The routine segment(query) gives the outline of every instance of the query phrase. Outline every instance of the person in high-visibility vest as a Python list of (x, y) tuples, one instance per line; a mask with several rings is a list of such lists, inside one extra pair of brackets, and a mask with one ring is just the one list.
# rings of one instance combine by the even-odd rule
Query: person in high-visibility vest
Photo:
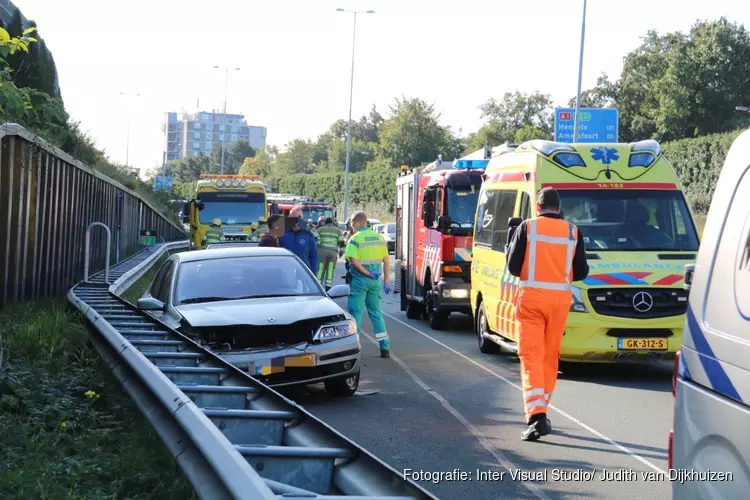
[(535, 441), (551, 432), (551, 424), (547, 416), (547, 411), (557, 380), (560, 349), (566, 322), (571, 305), (573, 282), (585, 279), (589, 271), (582, 232), (573, 224), (565, 221), (561, 214), (560, 195), (552, 188), (544, 188), (537, 195), (537, 209), (538, 217), (524, 221), (515, 231), (508, 249), (508, 270), (511, 275), (521, 278), (516, 298), (516, 319), (519, 323), (518, 353), (520, 360), (527, 429), (522, 434), (522, 440)]
[(324, 218), (325, 224), (320, 226), (316, 232), (318, 236), (319, 250), (318, 252), (319, 264), (317, 275), (318, 280), (324, 284), (326, 291), (330, 289), (333, 284), (335, 265), (338, 259), (339, 244), (342, 238), (340, 227), (334, 223), (332, 217)]
[[(368, 226), (367, 217), (364, 212), (357, 212), (352, 217), (351, 221), (354, 232), (347, 245), (345, 255), (350, 261), (351, 280), (348, 301), (348, 311), (354, 318), (357, 324), (358, 331), (361, 331), (361, 320), (363, 313), (366, 308), (373, 326), (375, 339), (379, 342), (381, 357), (386, 358), (390, 357), (390, 344), (381, 308), (381, 289), (387, 295), (391, 292), (389, 255), (386, 243), (383, 237), (375, 232)], [(382, 274), (384, 278), (382, 285), (379, 278)]]
[(269, 228), (267, 223), (267, 219), (265, 217), (261, 217), (258, 221), (259, 225), (252, 234), (251, 241), (259, 241), (265, 234), (269, 233)]
[(203, 248), (206, 248), (209, 244), (224, 241), (224, 236), (222, 228), (222, 221), (218, 218), (213, 220), (211, 225), (204, 236), (203, 241)]

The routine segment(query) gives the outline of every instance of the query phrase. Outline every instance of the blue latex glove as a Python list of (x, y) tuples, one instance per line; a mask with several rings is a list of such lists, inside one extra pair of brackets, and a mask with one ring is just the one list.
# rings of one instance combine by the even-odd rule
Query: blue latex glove
[(380, 275), (381, 274), (373, 271), (372, 270), (369, 274), (369, 277), (373, 279), (378, 279)]
[(390, 283), (384, 282), (383, 285), (383, 292), (386, 294), (384, 295), (389, 295), (392, 290), (392, 287)]

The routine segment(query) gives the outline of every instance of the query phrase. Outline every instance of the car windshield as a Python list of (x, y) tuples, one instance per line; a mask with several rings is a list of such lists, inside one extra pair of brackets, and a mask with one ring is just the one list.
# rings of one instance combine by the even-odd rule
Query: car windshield
[(328, 208), (303, 208), (303, 219), (308, 220), (312, 219), (314, 223), (317, 223), (320, 217), (334, 217), (333, 210)]
[(199, 199), (204, 205), (204, 209), (199, 211), (199, 219), (201, 224), (208, 225), (215, 219), (220, 219), (223, 224), (234, 224), (247, 225), (257, 222), (262, 217), (266, 216), (267, 207), (263, 195), (259, 193), (243, 193), (200, 193)]
[(464, 189), (459, 189), (451, 188), (447, 190), (447, 201), (446, 214), (454, 224), (454, 228), (457, 228), (459, 223), (461, 228), (468, 229), (473, 228), (479, 192), (479, 186), (468, 186)]
[(250, 298), (304, 296), (321, 296), (322, 292), (312, 276), (293, 256), (248, 256), (184, 262), (180, 266), (175, 291), (176, 305)]
[(682, 192), (675, 190), (666, 191), (648, 190), (628, 190), (608, 189), (604, 190), (558, 190), (561, 199), (562, 211), (565, 218), (580, 227), (583, 233), (586, 249), (590, 251), (698, 251), (699, 240)]

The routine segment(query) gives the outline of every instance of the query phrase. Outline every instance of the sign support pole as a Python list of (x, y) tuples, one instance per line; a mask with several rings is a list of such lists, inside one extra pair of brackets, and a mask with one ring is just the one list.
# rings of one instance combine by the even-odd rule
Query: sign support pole
[(586, 20), (586, 14), (587, 0), (584, 0), (583, 5), (583, 13), (581, 35), (579, 62), (578, 80), (575, 115), (574, 122), (574, 131), (573, 142), (577, 143), (579, 139), (580, 110), (581, 98), (582, 74), (582, 69), (584, 53), (585, 28)]

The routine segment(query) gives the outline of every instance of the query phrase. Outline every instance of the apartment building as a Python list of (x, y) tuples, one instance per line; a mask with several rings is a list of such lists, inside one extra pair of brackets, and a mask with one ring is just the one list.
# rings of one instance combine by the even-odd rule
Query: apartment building
[(265, 127), (248, 125), (243, 115), (218, 113), (213, 112), (200, 112), (191, 114), (170, 112), (165, 113), (165, 121), (161, 128), (164, 134), (164, 149), (167, 154), (167, 161), (172, 161), (199, 154), (210, 155), (214, 144), (221, 144), (223, 139), (226, 148), (239, 139), (247, 139), (250, 145), (257, 149), (261, 149), (265, 146), (267, 131)]

